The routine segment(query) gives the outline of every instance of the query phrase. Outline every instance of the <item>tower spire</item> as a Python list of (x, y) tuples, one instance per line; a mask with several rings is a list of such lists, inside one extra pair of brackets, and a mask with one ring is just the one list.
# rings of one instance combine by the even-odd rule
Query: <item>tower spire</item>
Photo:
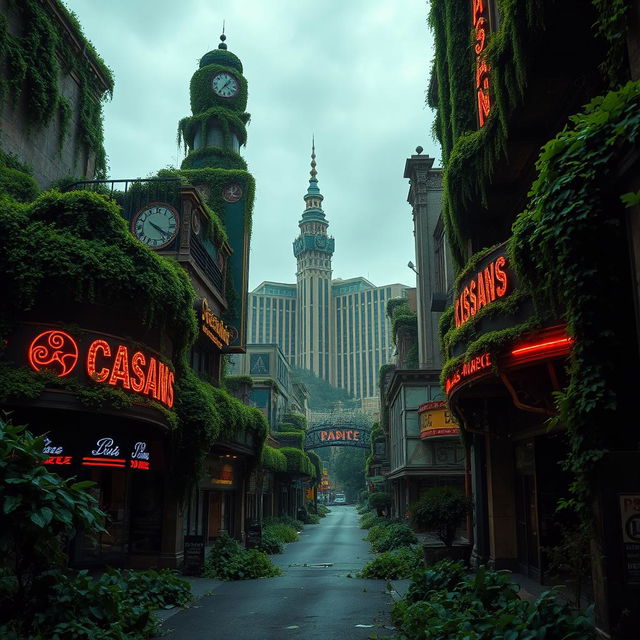
[(221, 41), (218, 46), (218, 50), (219, 49), (227, 50), (227, 45), (225, 42), (226, 38), (225, 31), (225, 20), (223, 20), (223, 25), (222, 34), (220, 35), (220, 39)]
[(317, 182), (317, 177), (315, 148), (315, 140), (312, 134), (312, 146), (311, 163), (311, 167), (310, 176), (311, 174), (310, 182)]

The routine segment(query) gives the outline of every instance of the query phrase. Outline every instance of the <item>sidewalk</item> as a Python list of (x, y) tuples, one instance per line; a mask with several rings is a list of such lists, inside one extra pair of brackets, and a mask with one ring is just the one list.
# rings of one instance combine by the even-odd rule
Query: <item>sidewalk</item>
[[(180, 577), (190, 583), (191, 587), (191, 591), (193, 598), (188, 607), (192, 606), (201, 598), (206, 595), (210, 595), (215, 589), (223, 583), (223, 581), (216, 579), (184, 575)], [(158, 622), (163, 622), (183, 610), (179, 607), (174, 607), (170, 609), (161, 609), (154, 611), (153, 615)]]

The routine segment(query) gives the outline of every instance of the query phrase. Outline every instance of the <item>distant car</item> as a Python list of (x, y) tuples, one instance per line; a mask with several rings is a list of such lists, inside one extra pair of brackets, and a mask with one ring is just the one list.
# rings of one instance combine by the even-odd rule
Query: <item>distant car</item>
[(334, 504), (346, 504), (346, 500), (345, 495), (341, 493), (336, 493), (334, 499)]

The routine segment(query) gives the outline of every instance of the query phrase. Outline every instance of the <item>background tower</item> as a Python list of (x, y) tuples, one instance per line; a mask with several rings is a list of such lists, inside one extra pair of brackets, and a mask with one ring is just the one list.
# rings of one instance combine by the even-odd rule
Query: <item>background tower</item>
[(331, 260), (335, 247), (334, 239), (327, 235), (328, 222), (322, 208), (323, 197), (318, 186), (316, 166), (315, 144), (312, 142), (311, 168), (308, 192), (304, 195), (305, 209), (299, 222), (300, 234), (293, 243), (293, 251), (297, 261), (297, 298), (298, 302), (297, 335), (297, 366), (311, 371), (320, 378), (333, 382), (333, 311), (331, 287), (332, 283), (332, 271)]

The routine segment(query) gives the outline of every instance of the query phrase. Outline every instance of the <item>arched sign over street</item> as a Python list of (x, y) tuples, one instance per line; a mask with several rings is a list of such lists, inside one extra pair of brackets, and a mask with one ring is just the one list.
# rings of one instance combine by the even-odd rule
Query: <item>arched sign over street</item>
[(306, 431), (305, 442), (304, 448), (307, 450), (320, 448), (328, 446), (346, 446), (370, 449), (370, 429), (354, 424), (345, 423), (338, 426), (331, 424), (320, 425)]

